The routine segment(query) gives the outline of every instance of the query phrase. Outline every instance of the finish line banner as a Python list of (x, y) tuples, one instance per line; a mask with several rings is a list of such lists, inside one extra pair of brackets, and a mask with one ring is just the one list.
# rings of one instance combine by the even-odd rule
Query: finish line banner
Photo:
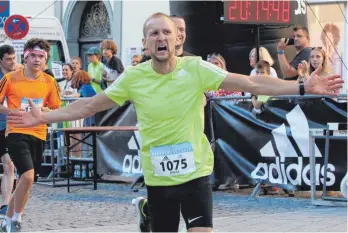
[[(227, 100), (210, 101), (212, 111), (211, 115), (215, 139), (215, 149), (214, 153), (217, 159), (216, 169), (223, 169), (222, 175), (227, 176), (231, 171), (237, 176), (242, 176), (250, 183), (254, 183), (258, 180), (264, 180), (282, 187), (289, 185), (296, 186), (298, 190), (310, 190), (309, 138), (309, 128), (325, 128), (328, 122), (347, 122), (347, 103), (338, 103), (331, 99), (318, 99), (276, 100), (268, 101), (265, 106), (265, 111), (259, 114), (252, 114), (252, 106), (250, 102), (235, 102)], [(329, 162), (327, 168), (327, 190), (340, 190), (340, 183), (347, 172), (347, 140), (330, 139), (329, 154)], [(315, 146), (317, 187), (321, 189), (324, 177), (324, 165), (325, 139), (316, 139)]]
[[(261, 179), (285, 188), (287, 184), (296, 186), (300, 190), (310, 190), (309, 139), (309, 128), (325, 128), (328, 122), (347, 122), (347, 103), (339, 103), (331, 99), (312, 98), (314, 99), (271, 100), (266, 103), (264, 112), (256, 115), (252, 113), (252, 102), (244, 101), (218, 100), (209, 101), (205, 111), (205, 128), (207, 136), (213, 143), (215, 159), (215, 176), (219, 176), (221, 181), (232, 174), (242, 178), (240, 184), (253, 183)], [(140, 158), (140, 151), (141, 139), (138, 132), (123, 132), (111, 131), (100, 134), (97, 139), (98, 159), (98, 173), (121, 176), (136, 177), (142, 174)], [(327, 169), (327, 190), (339, 190), (340, 183), (347, 171), (347, 140), (330, 139), (329, 162)], [(127, 104), (122, 107), (113, 109), (107, 113), (102, 121), (101, 126), (137, 126), (136, 113), (132, 104)], [(320, 190), (324, 177), (324, 139), (316, 139), (315, 153), (316, 157), (317, 187)], [(212, 128), (215, 140), (212, 139)]]

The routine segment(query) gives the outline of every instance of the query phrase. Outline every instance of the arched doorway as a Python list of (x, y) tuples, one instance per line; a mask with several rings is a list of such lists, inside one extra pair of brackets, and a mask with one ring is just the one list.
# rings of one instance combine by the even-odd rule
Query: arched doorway
[(81, 24), (79, 34), (80, 53), (80, 57), (82, 60), (85, 68), (87, 69), (87, 65), (88, 63), (86, 53), (89, 48), (94, 46), (99, 47), (101, 41), (105, 39), (111, 39), (110, 21), (107, 10), (103, 2), (93, 2), (91, 1), (86, 4), (85, 10), (82, 16), (81, 20)]
[(88, 64), (86, 53), (89, 47), (95, 46), (99, 46), (100, 42), (105, 39), (113, 39), (110, 24), (113, 19), (113, 11), (109, 1), (80, 1), (74, 0), (69, 2), (64, 14), (63, 27), (69, 48), (70, 56), (79, 56), (83, 62), (83, 68), (86, 69)]

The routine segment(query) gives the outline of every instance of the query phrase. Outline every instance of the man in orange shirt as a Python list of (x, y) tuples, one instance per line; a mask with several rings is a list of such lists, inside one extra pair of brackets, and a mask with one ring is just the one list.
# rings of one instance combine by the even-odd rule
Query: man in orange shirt
[[(55, 79), (43, 72), (42, 67), (46, 61), (50, 50), (50, 46), (48, 42), (44, 40), (35, 38), (28, 41), (24, 47), (24, 57), (26, 64), (25, 68), (6, 74), (0, 82), (0, 104), (6, 98), (7, 100), (8, 108), (0, 105), (0, 113), (7, 114), (12, 111), (30, 111), (29, 98), (42, 110), (60, 108), (61, 102), (59, 92)], [(20, 176), (19, 182), (11, 199), (5, 219), (1, 226), (1, 230), (8, 232), (13, 232), (20, 231), (21, 225), (21, 216), (29, 196), (34, 181), (34, 177), (40, 167), (45, 142), (47, 134), (47, 127), (45, 124), (27, 128), (17, 128), (8, 123), (6, 133), (6, 137), (8, 152)]]

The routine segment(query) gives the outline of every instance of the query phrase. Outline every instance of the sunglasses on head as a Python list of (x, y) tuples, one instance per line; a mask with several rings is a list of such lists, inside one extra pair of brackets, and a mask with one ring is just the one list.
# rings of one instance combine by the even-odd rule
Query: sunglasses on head
[(222, 56), (218, 53), (211, 53), (213, 54), (208, 54), (207, 57), (207, 59), (209, 59), (213, 57), (220, 56)]
[(320, 46), (316, 47), (312, 47), (312, 50), (317, 49), (322, 50), (322, 47)]

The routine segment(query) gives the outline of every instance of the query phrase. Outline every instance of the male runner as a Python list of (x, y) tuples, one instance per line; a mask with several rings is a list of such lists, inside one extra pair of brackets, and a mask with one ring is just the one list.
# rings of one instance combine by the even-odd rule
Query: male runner
[(212, 219), (212, 193), (209, 177), (213, 169), (213, 153), (204, 132), (203, 101), (202, 94), (208, 90), (216, 90), (220, 88), (231, 91), (247, 91), (254, 94), (273, 95), (285, 95), (310, 93), (315, 94), (334, 95), (331, 91), (342, 87), (343, 82), (339, 75), (334, 75), (328, 78), (324, 79), (318, 77), (319, 67), (303, 84), (296, 81), (285, 81), (268, 77), (253, 77), (227, 72), (210, 63), (204, 61), (199, 57), (185, 57), (179, 58), (175, 56), (175, 47), (177, 36), (177, 27), (173, 21), (168, 15), (161, 13), (155, 13), (145, 21), (143, 29), (145, 44), (151, 55), (152, 60), (127, 69), (109, 88), (94, 97), (79, 100), (61, 109), (49, 112), (42, 112), (30, 101), (32, 108), (31, 112), (11, 112), (8, 117), (8, 122), (19, 127), (30, 127), (43, 124), (81, 119), (113, 107), (117, 104), (122, 105), (128, 100), (133, 101), (137, 113), (139, 128), (142, 139), (141, 158), (148, 195), (151, 231), (178, 232), (181, 211), (187, 227), (188, 231), (210, 232), (213, 226)]
[[(1, 182), (2, 204), (0, 209), (0, 213), (1, 217), (5, 217), (13, 188), (14, 180), (14, 166), (7, 152), (6, 145), (5, 137), (6, 125), (6, 114), (0, 114), (0, 155), (4, 173)], [(15, 70), (16, 66), (16, 56), (15, 51), (13, 47), (9, 45), (2, 45), (0, 48), (0, 80), (2, 79), (4, 75), (10, 72)]]
[[(46, 109), (47, 107), (51, 109), (60, 108), (61, 102), (59, 92), (55, 79), (41, 70), (47, 59), (51, 47), (47, 41), (40, 39), (30, 39), (24, 46), (24, 59), (26, 63), (25, 68), (5, 75), (0, 83), (0, 102), (3, 102), (6, 97), (8, 108), (0, 104), (0, 113), (8, 114), (19, 109), (24, 112), (29, 112), (32, 106), (29, 105), (29, 101), (34, 104), (35, 108), (39, 111)], [(46, 124), (40, 124), (34, 127), (18, 127), (14, 126), (10, 123), (8, 123), (6, 134), (8, 152), (20, 176), (19, 182), (11, 199), (5, 219), (1, 227), (1, 231), (8, 231), (13, 232), (20, 231), (21, 227), (22, 213), (29, 197), (30, 191), (34, 181), (34, 172), (38, 173), (40, 168), (43, 151), (47, 133), (47, 128)]]

